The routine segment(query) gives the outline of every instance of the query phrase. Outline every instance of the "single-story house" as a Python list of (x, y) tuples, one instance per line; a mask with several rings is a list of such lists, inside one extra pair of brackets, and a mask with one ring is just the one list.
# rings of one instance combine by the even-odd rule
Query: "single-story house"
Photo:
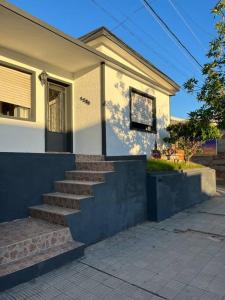
[(56, 152), (70, 152), (80, 154), (128, 155), (139, 154), (150, 154), (156, 139), (158, 143), (166, 133), (165, 129), (170, 122), (170, 98), (179, 90), (179, 86), (171, 79), (103, 26), (77, 39), (71, 37), (10, 4), (5, 1), (0, 1), (0, 139), (0, 152), (26, 152), (33, 153)]
[(171, 115), (170, 119), (170, 123), (171, 125), (181, 123), (185, 123), (188, 119), (177, 117)]
[(0, 292), (15, 285), (29, 280), (84, 255), (85, 246), (94, 243), (147, 220), (151, 209), (149, 205), (160, 179), (150, 186), (151, 196), (147, 192), (146, 155), (150, 155), (156, 141), (158, 145), (166, 133), (166, 128), (170, 123), (170, 99), (180, 88), (175, 82), (104, 27), (95, 30), (77, 39), (71, 37), (21, 10), (5, 1), (0, 0), (0, 186)]

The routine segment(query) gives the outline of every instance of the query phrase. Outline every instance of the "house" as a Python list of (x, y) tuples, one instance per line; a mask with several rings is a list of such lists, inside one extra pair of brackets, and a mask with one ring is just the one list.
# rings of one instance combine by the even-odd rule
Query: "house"
[(100, 28), (78, 39), (73, 38), (4, 1), (0, 1), (0, 170), (0, 291), (40, 275), (71, 260), (83, 255), (85, 245), (93, 243), (146, 220), (148, 213), (146, 186), (146, 155), (150, 154), (157, 138), (158, 143), (166, 132), (166, 128), (170, 121), (170, 96), (175, 94), (179, 88), (176, 83), (120, 40), (106, 28)]
[(107, 29), (103, 27), (89, 33), (79, 39), (75, 39), (5, 2), (1, 0), (0, 15), (0, 131), (1, 142), (0, 152), (26, 152), (33, 153), (56, 152), (69, 152), (83, 154), (124, 155), (141, 154), (150, 154), (156, 139), (159, 141), (165, 134), (165, 129), (170, 122), (170, 96), (174, 95), (180, 87), (166, 75), (128, 46)]
[(176, 117), (175, 116), (171, 116), (170, 119), (170, 124), (173, 125), (174, 124), (185, 123), (188, 119)]

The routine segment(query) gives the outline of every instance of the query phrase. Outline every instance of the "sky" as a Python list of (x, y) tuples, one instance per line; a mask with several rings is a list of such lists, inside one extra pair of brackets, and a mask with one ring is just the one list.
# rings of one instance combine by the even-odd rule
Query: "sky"
[[(188, 56), (166, 32), (162, 28), (153, 16), (146, 8), (143, 4), (143, 0), (66, 0), (62, 1), (58, 0), (10, 0), (9, 2), (28, 12), (55, 27), (76, 38), (81, 36), (92, 30), (102, 26), (106, 27), (131, 47), (138, 52), (181, 86), (181, 90), (175, 96), (171, 97), (171, 115), (182, 118), (186, 118), (189, 112), (194, 110), (201, 106), (194, 95), (189, 94), (184, 90), (182, 86), (185, 81), (192, 77), (197, 78), (201, 83), (203, 79), (200, 68), (196, 62)], [(217, 0), (149, 0), (150, 4), (158, 14), (167, 24), (201, 65), (207, 62), (206, 54), (210, 42), (215, 36), (215, 30), (214, 28), (215, 20), (210, 12), (217, 2)]]

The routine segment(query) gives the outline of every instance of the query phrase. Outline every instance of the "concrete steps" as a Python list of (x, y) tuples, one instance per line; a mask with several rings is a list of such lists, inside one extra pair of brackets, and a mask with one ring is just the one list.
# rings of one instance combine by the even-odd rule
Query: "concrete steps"
[(56, 181), (55, 184), (55, 188), (57, 192), (72, 194), (83, 195), (92, 195), (93, 193), (93, 187), (96, 185), (101, 184), (100, 182), (90, 181), (69, 180), (64, 180), (62, 181)]
[(14, 262), (19, 259), (24, 258), (31, 255), (36, 254), (53, 246), (58, 246), (68, 241), (72, 241), (72, 239), (69, 228), (58, 225), (51, 224), (47, 222), (41, 220), (37, 220), (32, 218), (28, 218), (6, 223), (0, 224), (0, 235), (1, 239), (0, 244), (0, 266), (7, 263)]
[(111, 171), (101, 171), (83, 170), (75, 170), (73, 171), (67, 171), (66, 174), (66, 179), (69, 180), (74, 180), (87, 181), (104, 182), (105, 180), (106, 175), (109, 173), (111, 173)]
[(45, 220), (51, 223), (58, 224), (65, 226), (68, 226), (66, 218), (67, 216), (75, 214), (79, 212), (79, 210), (68, 208), (56, 206), (54, 205), (43, 204), (41, 205), (33, 206), (29, 208), (30, 214), (33, 218), (38, 218), (44, 220)]
[[(63, 226), (50, 223), (43, 220), (32, 218), (26, 218), (0, 224), (0, 291), (22, 282), (29, 280), (36, 276), (40, 275), (40, 271), (48, 271), (51, 266), (47, 262), (53, 258), (56, 262), (55, 268), (59, 262), (63, 263), (62, 256), (69, 257), (79, 257), (83, 254), (84, 248), (83, 244), (73, 240), (69, 228)], [(36, 267), (36, 274), (30, 271)]]
[(78, 170), (95, 171), (114, 171), (114, 165), (113, 161), (80, 161), (76, 162), (76, 169)]
[(80, 162), (85, 161), (85, 162), (92, 161), (104, 161), (106, 157), (103, 155), (90, 155), (76, 154), (76, 162)]
[[(76, 169), (71, 171), (65, 172), (65, 180), (54, 181), (55, 192), (43, 194), (43, 204), (30, 207), (29, 212), (31, 217), (26, 220), (33, 220), (28, 222), (21, 231), (21, 226), (14, 230), (19, 238), (10, 241), (1, 247), (0, 241), (0, 288), (5, 289), (24, 281), (29, 280), (37, 276), (42, 272), (46, 272), (72, 259), (82, 256), (84, 251), (84, 244), (78, 242), (73, 240), (68, 225), (70, 220), (79, 222), (81, 202), (87, 200), (91, 200), (94, 196), (96, 186), (104, 185), (106, 178), (106, 174), (114, 172), (114, 163), (110, 161), (105, 161), (105, 156), (81, 155), (76, 157)], [(0, 238), (1, 236), (1, 226), (0, 228)]]
[(7, 264), (1, 266), (0, 271), (0, 291), (10, 288), (16, 285), (30, 280), (36, 277), (48, 272), (84, 255), (84, 244), (74, 241), (70, 241), (60, 245), (56, 246), (43, 251), (37, 254), (32, 255), (27, 258), (23, 258), (14, 262)]
[(80, 210), (80, 202), (84, 200), (92, 198), (92, 196), (80, 195), (64, 193), (57, 192), (53, 193), (43, 194), (43, 201), (45, 204), (58, 206), (66, 208), (72, 208), (70, 209)]

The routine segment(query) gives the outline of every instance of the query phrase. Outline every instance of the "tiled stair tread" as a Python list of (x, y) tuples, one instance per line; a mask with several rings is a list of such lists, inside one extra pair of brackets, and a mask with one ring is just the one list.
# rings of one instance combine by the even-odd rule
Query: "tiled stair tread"
[(60, 197), (68, 199), (69, 197), (69, 199), (80, 200), (92, 198), (94, 196), (81, 195), (73, 194), (63, 193), (57, 192), (53, 192), (51, 193), (43, 194), (43, 196), (47, 196), (50, 197), (48, 196), (55, 197)]
[(6, 246), (20, 241), (29, 239), (34, 237), (37, 236), (49, 233), (56, 231), (65, 229), (65, 227), (57, 224), (53, 224), (43, 220), (29, 217), (29, 218), (15, 220), (10, 222), (2, 223), (0, 225), (0, 247), (4, 247)]
[(102, 174), (113, 173), (113, 171), (108, 171), (104, 170), (106, 171), (102, 170), (104, 171), (92, 170), (74, 170), (70, 171), (67, 171), (67, 173), (78, 173), (93, 174)]
[(110, 160), (96, 161), (92, 160), (94, 161), (81, 160), (83, 161), (78, 161), (75, 163), (89, 163), (93, 164), (91, 163), (104, 164), (108, 164), (115, 163), (120, 162), (118, 163), (125, 162), (135, 162), (141, 161), (143, 160), (133, 159), (126, 160), (123, 159), (119, 160)]
[(62, 254), (80, 247), (84, 246), (85, 245), (81, 243), (76, 241), (72, 241), (65, 243), (62, 245), (49, 249), (37, 254), (18, 260), (18, 261), (6, 264), (0, 268), (0, 277), (20, 270), (27, 268), (31, 266)]
[(60, 181), (56, 181), (56, 183), (70, 184), (74, 184), (79, 185), (77, 184), (84, 185), (92, 185), (90, 186), (95, 185), (102, 184), (102, 182), (94, 181), (90, 181), (74, 180), (64, 180)]
[(64, 216), (76, 213), (80, 212), (79, 211), (79, 210), (68, 208), (61, 207), (52, 205), (44, 204), (40, 205), (30, 207), (30, 209), (33, 209), (50, 213), (58, 214)]
[(105, 160), (105, 156), (103, 155), (90, 155), (80, 154), (76, 154), (76, 162), (93, 160), (96, 161), (103, 161)]

